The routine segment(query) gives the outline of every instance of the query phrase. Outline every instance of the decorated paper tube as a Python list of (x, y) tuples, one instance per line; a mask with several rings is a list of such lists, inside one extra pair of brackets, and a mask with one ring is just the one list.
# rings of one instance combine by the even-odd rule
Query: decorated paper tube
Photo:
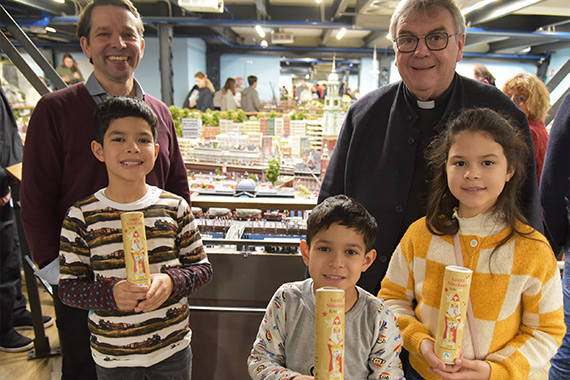
[(446, 266), (441, 297), (434, 349), (436, 355), (446, 364), (454, 364), (454, 360), (459, 357), (462, 344), (464, 329), (467, 323), (467, 308), (469, 300), (469, 294), (472, 276), (472, 270), (458, 266)]
[(315, 331), (315, 380), (344, 380), (344, 341), (345, 319), (345, 297), (344, 290), (333, 288), (325, 287), (316, 290)]
[(150, 272), (146, 237), (144, 219), (144, 214), (141, 212), (126, 212), (121, 215), (121, 221), (123, 241), (125, 263), (128, 281), (134, 284), (150, 286)]

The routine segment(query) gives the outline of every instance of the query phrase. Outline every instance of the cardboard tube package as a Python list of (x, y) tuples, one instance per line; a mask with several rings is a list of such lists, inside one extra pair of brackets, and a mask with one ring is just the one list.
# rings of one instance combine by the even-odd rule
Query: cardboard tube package
[(126, 212), (121, 215), (121, 221), (123, 241), (125, 263), (127, 274), (127, 280), (133, 284), (150, 286), (150, 271), (144, 220), (144, 214), (141, 212)]
[(454, 360), (459, 357), (463, 338), (464, 329), (467, 322), (467, 310), (469, 299), (469, 294), (472, 276), (472, 271), (466, 268), (457, 266), (446, 266), (445, 271), (436, 332), (434, 350), (436, 355), (446, 364), (454, 364)]
[(345, 298), (344, 290), (340, 289), (325, 287), (316, 290), (315, 331), (315, 380), (344, 380), (344, 340), (345, 318)]

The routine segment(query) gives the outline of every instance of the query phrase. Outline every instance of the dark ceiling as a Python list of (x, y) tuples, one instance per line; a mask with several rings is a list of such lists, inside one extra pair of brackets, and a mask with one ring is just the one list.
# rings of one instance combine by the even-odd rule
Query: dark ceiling
[[(393, 54), (391, 43), (386, 37), (390, 18), (398, 0), (323, 0), (319, 5), (313, 0), (228, 0), (222, 5), (223, 13), (194, 11), (196, 4), (215, 7), (220, 0), (135, 0), (134, 3), (145, 21), (145, 36), (156, 36), (159, 23), (171, 25), (174, 37), (202, 38), (209, 47), (222, 53), (273, 54), (282, 56), (282, 64), (292, 69), (324, 60), (331, 60), (334, 53), (348, 71), (354, 59), (365, 56), (370, 57), (375, 46), (381, 54)], [(530, 59), (541, 60), (553, 51), (570, 47), (570, 7), (567, 0), (499, 0), (466, 15), (468, 27), (465, 55), (486, 56), (508, 59)], [(87, 0), (66, 0), (62, 5), (53, 0), (3, 0), (2, 5), (38, 47), (53, 47), (60, 51), (78, 50), (79, 46), (75, 33), (75, 27), (81, 7)], [(457, 0), (462, 10), (480, 0)], [(267, 34), (262, 39), (253, 28), (259, 24)], [(340, 40), (335, 37), (341, 28), (347, 28), (345, 36)], [(180, 1), (195, 4), (185, 8), (178, 5)], [(260, 45), (264, 38), (268, 43), (267, 48)], [(11, 34), (0, 24), (7, 36)], [(314, 62), (305, 62), (309, 56)]]

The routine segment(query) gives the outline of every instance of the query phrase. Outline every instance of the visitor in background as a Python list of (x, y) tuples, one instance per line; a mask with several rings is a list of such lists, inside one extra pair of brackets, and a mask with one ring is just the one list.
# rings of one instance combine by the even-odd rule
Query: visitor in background
[(526, 114), (529, 124), (533, 142), (536, 165), (537, 178), (540, 183), (541, 174), (548, 141), (548, 133), (545, 125), (545, 121), (549, 107), (550, 95), (548, 90), (542, 81), (535, 75), (527, 73), (520, 73), (507, 80), (503, 86), (503, 92), (512, 99), (515, 104)]
[(78, 67), (76, 62), (70, 54), (67, 53), (63, 55), (62, 63), (56, 70), (63, 80), (67, 85), (73, 84), (84, 81), (84, 79)]
[(237, 103), (235, 99), (236, 91), (236, 82), (234, 78), (228, 78), (224, 86), (220, 91), (221, 92), (220, 103), (220, 107), (221, 111), (236, 110), (238, 107)]
[(256, 91), (258, 78), (252, 75), (247, 78), (249, 86), (243, 90), (241, 97), (242, 108), (244, 112), (259, 112), (262, 106), (257, 90)]
[(214, 110), (214, 104), (213, 100), (215, 89), (212, 83), (203, 72), (197, 72), (194, 77), (196, 84), (188, 94), (183, 104), (183, 108), (192, 108), (204, 112), (208, 109)]
[[(19, 239), (12, 201), (12, 188), (14, 182), (5, 169), (22, 161), (23, 148), (16, 121), (11, 107), (1, 84), (0, 85), (0, 351), (9, 352), (20, 352), (32, 349), (34, 345), (32, 340), (15, 330), (19, 328), (33, 328), (31, 312), (26, 308), (28, 302), (22, 292), (21, 272), (22, 268)], [(43, 316), (44, 328), (53, 325), (54, 319), (48, 316)]]
[(302, 101), (307, 98), (307, 97), (306, 93), (305, 96), (303, 93), (309, 92), (309, 99), (310, 97), (310, 91), (307, 85), (307, 83), (305, 79), (300, 79), (300, 84), (296, 87), (295, 88), (295, 98), (300, 101)]
[(494, 77), (485, 66), (480, 64), (476, 64), (475, 66), (474, 64), (474, 79), (481, 82), (495, 86), (495, 79)]

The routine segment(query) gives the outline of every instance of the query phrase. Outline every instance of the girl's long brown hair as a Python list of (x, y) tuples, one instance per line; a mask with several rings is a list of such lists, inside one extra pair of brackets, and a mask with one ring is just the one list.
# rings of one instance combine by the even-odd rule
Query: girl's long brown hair
[(521, 133), (510, 124), (507, 118), (490, 109), (480, 108), (475, 108), (462, 111), (457, 117), (452, 118), (445, 131), (431, 143), (426, 151), (426, 156), (432, 175), (428, 202), (426, 210), (426, 224), (429, 231), (436, 235), (453, 235), (459, 231), (458, 221), (453, 217), (454, 208), (458, 207), (459, 202), (449, 190), (446, 169), (449, 151), (459, 135), (465, 132), (485, 134), (501, 145), (509, 167), (514, 169), (514, 174), (499, 196), (493, 209), (502, 215), (510, 230), (509, 235), (499, 242), (495, 250), (509, 241), (516, 234), (523, 236), (529, 235), (518, 230), (516, 224), (518, 220), (524, 223), (528, 224), (519, 207), (519, 193), (526, 176), (525, 165), (530, 156), (530, 150)]

